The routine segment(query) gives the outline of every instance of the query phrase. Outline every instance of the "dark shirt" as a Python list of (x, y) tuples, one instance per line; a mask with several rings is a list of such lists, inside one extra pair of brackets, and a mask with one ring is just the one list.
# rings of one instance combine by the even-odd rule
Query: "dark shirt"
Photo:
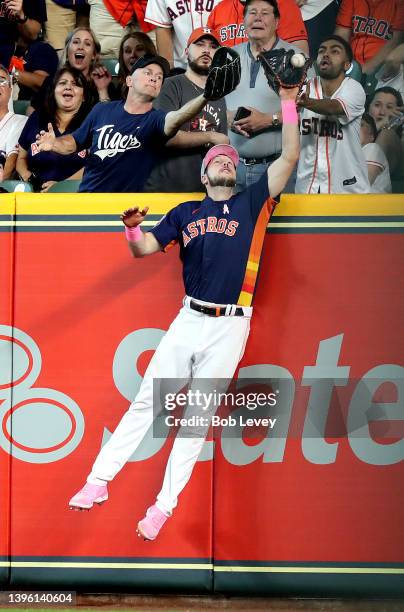
[[(40, 70), (46, 72), (49, 76), (50, 80), (52, 80), (58, 68), (59, 58), (54, 48), (48, 43), (37, 41), (30, 44), (23, 56), (24, 62), (24, 71), (33, 72)], [(18, 98), (21, 100), (30, 100), (35, 91), (30, 88), (21, 84)]]
[(145, 181), (148, 177), (156, 159), (158, 148), (164, 146), (167, 139), (164, 133), (164, 129), (166, 113), (154, 109), (142, 114), (131, 114), (125, 110), (123, 101), (100, 103), (96, 105), (79, 128), (72, 133), (78, 148), (90, 148), (90, 155), (79, 191), (86, 192), (138, 192), (142, 190)]
[[(69, 155), (62, 155), (57, 153), (45, 151), (39, 152), (36, 143), (36, 135), (40, 130), (47, 129), (48, 118), (40, 118), (36, 111), (29, 118), (21, 134), (19, 141), (20, 146), (28, 153), (28, 167), (38, 178), (41, 184), (49, 180), (60, 181), (68, 178), (84, 167), (87, 159), (87, 151), (83, 150)], [(54, 126), (55, 136), (60, 136), (70, 134), (72, 130), (68, 128), (62, 133)]]
[(238, 304), (250, 307), (253, 298), (263, 242), (268, 221), (276, 203), (269, 195), (267, 172), (258, 181), (243, 191), (233, 196), (228, 201), (215, 201), (208, 197), (201, 201), (190, 201), (180, 204), (171, 210), (151, 231), (161, 246), (165, 249), (178, 242), (180, 246), (180, 256), (183, 262), (183, 278), (186, 294), (193, 298), (218, 304)]
[[(196, 192), (201, 191), (200, 173), (202, 160), (208, 150), (205, 146), (200, 147), (184, 148), (167, 147), (162, 149), (159, 162), (153, 170), (145, 187), (145, 191), (156, 192)], [(168, 112), (179, 109), (186, 103), (203, 93), (203, 89), (191, 82), (185, 75), (181, 74), (167, 79), (164, 81), (160, 94), (153, 104), (154, 108)], [(215, 131), (220, 133), (227, 134), (226, 101), (222, 98), (216, 101), (207, 101), (204, 107), (194, 118), (182, 125), (180, 129), (187, 132), (204, 132)]]
[[(6, 9), (6, 5), (4, 0), (0, 0), (0, 63), (8, 68), (10, 63), (11, 58), (14, 52), (16, 42), (19, 36), (18, 23), (11, 17)], [(45, 0), (23, 0), (23, 10), (25, 15), (29, 18), (37, 21), (41, 24), (45, 22), (47, 18)]]

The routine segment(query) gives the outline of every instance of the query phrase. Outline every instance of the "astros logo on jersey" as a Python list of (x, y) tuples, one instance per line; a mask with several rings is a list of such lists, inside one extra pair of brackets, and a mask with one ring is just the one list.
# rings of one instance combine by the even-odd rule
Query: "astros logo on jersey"
[(225, 218), (218, 218), (214, 216), (209, 216), (209, 217), (197, 220), (197, 221), (189, 223), (182, 232), (184, 247), (188, 245), (190, 241), (198, 236), (203, 235), (206, 233), (213, 233), (224, 234), (230, 237), (234, 236), (239, 225), (239, 221), (231, 220), (229, 221)]

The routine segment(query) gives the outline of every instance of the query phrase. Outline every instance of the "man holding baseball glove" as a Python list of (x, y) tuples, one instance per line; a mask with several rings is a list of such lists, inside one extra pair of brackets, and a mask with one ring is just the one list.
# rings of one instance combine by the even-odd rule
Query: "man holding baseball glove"
[[(158, 394), (153, 394), (153, 385), (162, 379), (178, 381), (180, 390), (187, 380), (189, 389), (195, 390), (202, 381), (209, 382), (211, 395), (231, 380), (244, 351), (249, 333), (253, 299), (262, 247), (267, 225), (276, 204), (274, 200), (283, 189), (299, 157), (299, 138), (296, 99), (304, 69), (291, 67), (289, 54), (273, 59), (270, 54), (260, 60), (269, 80), (278, 90), (283, 118), (282, 127), (282, 153), (257, 182), (242, 192), (234, 195), (239, 155), (231, 145), (216, 145), (207, 152), (201, 166), (201, 180), (207, 191), (204, 201), (187, 201), (175, 207), (152, 229), (143, 233), (140, 228), (148, 209), (133, 208), (124, 212), (122, 218), (130, 250), (134, 257), (142, 257), (163, 251), (179, 242), (186, 296), (182, 308), (159, 345), (149, 365), (137, 396), (115, 431), (100, 452), (85, 485), (69, 502), (71, 509), (88, 509), (108, 499), (107, 483), (113, 479), (136, 449), (151, 426), (158, 410), (162, 410), (161, 387)], [(162, 487), (154, 504), (149, 507), (144, 518), (138, 522), (138, 534), (146, 540), (154, 540), (176, 506), (179, 495), (189, 480), (204, 443), (209, 424), (202, 431), (178, 432), (168, 462)], [(199, 415), (211, 418), (218, 406), (198, 405)], [(223, 92), (216, 83), (209, 94), (219, 97)]]

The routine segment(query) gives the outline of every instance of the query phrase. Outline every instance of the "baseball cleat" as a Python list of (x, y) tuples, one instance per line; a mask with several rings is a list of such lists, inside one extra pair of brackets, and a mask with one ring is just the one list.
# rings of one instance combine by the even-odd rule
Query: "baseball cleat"
[(165, 514), (155, 505), (149, 507), (144, 518), (138, 523), (137, 530), (138, 537), (142, 537), (146, 540), (150, 541), (155, 540), (159, 532), (169, 516)]
[(101, 504), (108, 499), (107, 485), (97, 485), (89, 483), (86, 483), (82, 489), (77, 494), (73, 496), (69, 502), (70, 509), (77, 510), (90, 510), (93, 506), (94, 503)]

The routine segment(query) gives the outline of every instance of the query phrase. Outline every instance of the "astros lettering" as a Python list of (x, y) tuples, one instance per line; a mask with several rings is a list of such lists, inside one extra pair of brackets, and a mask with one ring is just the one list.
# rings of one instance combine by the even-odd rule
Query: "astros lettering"
[(392, 38), (393, 31), (391, 25), (386, 21), (382, 19), (377, 19), (372, 17), (355, 15), (352, 18), (353, 33), (369, 34), (378, 38), (389, 40)]
[(300, 131), (302, 135), (306, 135), (313, 134), (318, 135), (322, 137), (326, 136), (333, 138), (337, 140), (343, 140), (343, 132), (340, 124), (337, 120), (332, 120), (315, 117), (311, 117), (302, 119)]
[(205, 218), (189, 223), (186, 227), (186, 230), (181, 231), (185, 248), (192, 239), (200, 235), (204, 235), (206, 233), (217, 233), (224, 234), (230, 237), (234, 236), (239, 225), (239, 222), (234, 220), (229, 221), (225, 218), (218, 218), (214, 216), (210, 216), (205, 219)]
[(203, 13), (205, 10), (208, 14), (213, 10), (214, 0), (195, 0), (192, 3), (191, 0), (178, 0), (178, 1), (167, 7), (167, 13), (172, 21), (175, 21), (179, 17), (187, 13), (198, 12)]

